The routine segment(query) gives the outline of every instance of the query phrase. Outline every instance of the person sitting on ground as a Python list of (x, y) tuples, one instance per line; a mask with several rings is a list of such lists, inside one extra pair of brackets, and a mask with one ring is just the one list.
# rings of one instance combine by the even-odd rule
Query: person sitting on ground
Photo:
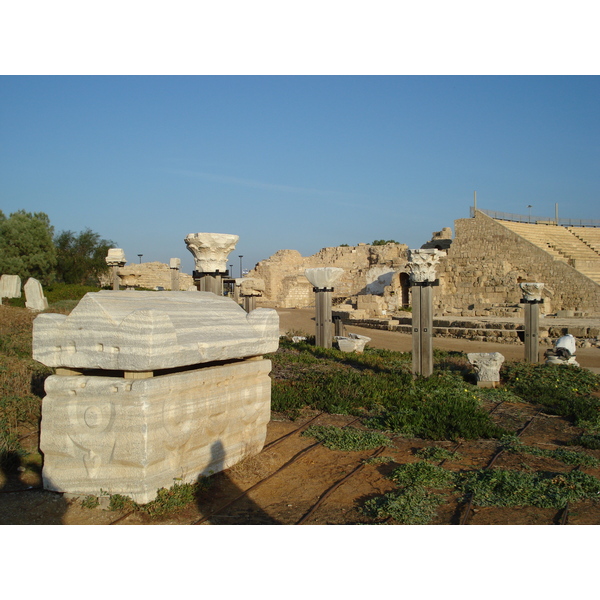
[(576, 340), (574, 336), (568, 333), (566, 329), (563, 329), (563, 334), (555, 343), (554, 349), (548, 350), (545, 352), (546, 364), (570, 364), (568, 365), (580, 366), (575, 357), (576, 351)]

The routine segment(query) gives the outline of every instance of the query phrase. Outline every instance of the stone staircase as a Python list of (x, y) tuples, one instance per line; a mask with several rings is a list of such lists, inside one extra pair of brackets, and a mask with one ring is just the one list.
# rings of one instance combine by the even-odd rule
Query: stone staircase
[(535, 224), (506, 221), (499, 221), (502, 225), (550, 254), (554, 259), (564, 262), (600, 285), (600, 229), (579, 227), (565, 227), (552, 224)]

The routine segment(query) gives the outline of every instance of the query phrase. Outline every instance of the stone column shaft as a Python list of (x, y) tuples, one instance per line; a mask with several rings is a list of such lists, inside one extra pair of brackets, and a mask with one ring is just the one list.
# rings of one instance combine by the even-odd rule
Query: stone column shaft
[(537, 282), (524, 282), (519, 284), (524, 296), (521, 303), (525, 305), (524, 341), (525, 345), (525, 361), (533, 363), (539, 362), (539, 304), (543, 303), (542, 292), (545, 284)]
[(524, 331), (525, 339), (525, 361), (528, 362), (535, 363), (539, 362), (539, 303), (527, 303), (525, 306), (525, 333)]
[(343, 275), (343, 269), (332, 267), (324, 267), (320, 268), (305, 269), (305, 275), (312, 285), (315, 292), (316, 312), (315, 316), (316, 326), (315, 345), (331, 349), (333, 338), (332, 303), (333, 284)]
[(245, 311), (249, 313), (250, 312), (256, 309), (256, 296), (244, 296), (243, 299), (243, 306)]
[(328, 348), (332, 348), (333, 330), (333, 324), (331, 312), (332, 304), (332, 291), (317, 291), (315, 295), (316, 301), (316, 345), (321, 347)]
[(432, 287), (419, 285), (412, 288), (412, 296), (413, 358), (412, 362), (413, 374), (428, 377), (433, 373), (433, 337), (432, 333), (433, 325), (433, 314)]
[(429, 377), (433, 372), (433, 293), (432, 286), (437, 284), (435, 269), (440, 259), (445, 253), (435, 249), (420, 249), (418, 250), (410, 250), (408, 267), (410, 271), (410, 284), (412, 291), (412, 319), (413, 355), (412, 368), (414, 376)]

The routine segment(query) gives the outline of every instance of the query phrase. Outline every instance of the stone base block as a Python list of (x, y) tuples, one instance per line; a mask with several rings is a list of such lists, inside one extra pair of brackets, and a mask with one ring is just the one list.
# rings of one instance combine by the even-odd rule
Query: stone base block
[(46, 381), (46, 396), (43, 401), (40, 441), (40, 448), (44, 455), (43, 480), (45, 489), (83, 495), (120, 494), (129, 496), (139, 503), (147, 503), (155, 498), (158, 489), (178, 483), (193, 483), (201, 476), (207, 476), (225, 469), (262, 450), (270, 417), (271, 362), (262, 358), (230, 363), (141, 379), (97, 376), (51, 376)]

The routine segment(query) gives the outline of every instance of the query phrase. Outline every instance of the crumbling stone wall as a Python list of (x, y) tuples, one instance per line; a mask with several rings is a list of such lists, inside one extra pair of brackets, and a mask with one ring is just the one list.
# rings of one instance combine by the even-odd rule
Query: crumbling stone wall
[(556, 260), (548, 253), (483, 213), (476, 211), (474, 218), (455, 220), (455, 239), (438, 266), (440, 285), (434, 292), (434, 311), (439, 315), (482, 316), (501, 313), (503, 307), (518, 305), (522, 297), (519, 282), (541, 282), (545, 284), (543, 312), (547, 314), (561, 310), (574, 310), (590, 315), (600, 315), (600, 286), (571, 266), (560, 260)]
[[(157, 262), (149, 262), (138, 264), (133, 263), (119, 268), (118, 272), (121, 286), (131, 286), (152, 289), (156, 287), (162, 287), (166, 290), (171, 290), (171, 270), (168, 264)], [(179, 272), (179, 290), (185, 290), (194, 284), (192, 276), (185, 273)], [(101, 286), (112, 286), (112, 276), (108, 274), (101, 279)]]
[[(299, 308), (311, 306), (314, 302), (313, 288), (304, 275), (306, 268), (335, 267), (344, 269), (344, 274), (336, 284), (334, 290), (334, 298), (347, 298), (358, 295), (371, 294), (384, 295), (388, 286), (393, 286), (395, 281), (400, 285), (399, 272), (405, 272), (408, 258), (408, 245), (391, 243), (381, 246), (375, 246), (364, 244), (353, 246), (328, 247), (309, 257), (303, 257), (297, 250), (281, 250), (268, 259), (259, 262), (249, 275), (265, 280), (265, 293), (260, 305), (287, 308)], [(387, 290), (388, 297), (395, 296), (394, 290)]]

